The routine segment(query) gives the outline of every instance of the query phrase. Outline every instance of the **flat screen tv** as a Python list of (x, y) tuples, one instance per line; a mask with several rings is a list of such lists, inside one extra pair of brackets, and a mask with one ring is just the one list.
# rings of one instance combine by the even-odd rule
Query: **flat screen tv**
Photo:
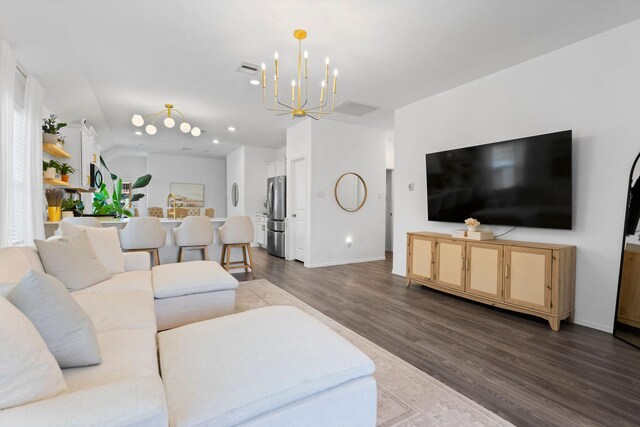
[(572, 229), (572, 130), (427, 154), (426, 161), (428, 220), (461, 223), (468, 217), (477, 218), (482, 224), (520, 226), (541, 228)]

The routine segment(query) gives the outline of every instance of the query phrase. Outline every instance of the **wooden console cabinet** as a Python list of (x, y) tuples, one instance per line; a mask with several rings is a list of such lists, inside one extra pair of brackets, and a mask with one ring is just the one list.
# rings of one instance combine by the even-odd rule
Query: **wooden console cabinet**
[(559, 330), (561, 319), (573, 320), (574, 309), (576, 246), (502, 240), (492, 240), (478, 241), (455, 238), (445, 234), (424, 232), (412, 232), (407, 234), (407, 286), (414, 282), (442, 291), (495, 306), (529, 314), (546, 319), (554, 331)]

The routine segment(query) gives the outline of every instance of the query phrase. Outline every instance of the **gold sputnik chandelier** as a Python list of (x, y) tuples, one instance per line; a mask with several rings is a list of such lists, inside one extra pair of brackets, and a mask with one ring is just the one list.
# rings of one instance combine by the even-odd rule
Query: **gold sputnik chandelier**
[(154, 135), (158, 132), (155, 123), (156, 119), (164, 117), (163, 124), (168, 128), (173, 128), (176, 123), (174, 119), (171, 115), (173, 110), (178, 113), (182, 122), (178, 128), (184, 133), (191, 133), (192, 136), (196, 137), (200, 136), (203, 131), (196, 126), (192, 126), (187, 122), (185, 117), (180, 110), (175, 109), (173, 104), (168, 103), (164, 105), (164, 109), (158, 112), (143, 116), (138, 114), (132, 116), (132, 124), (137, 127), (142, 127), (145, 123), (145, 119), (152, 117), (151, 122), (145, 126), (145, 132), (150, 135)]
[[(297, 79), (294, 78), (291, 82), (291, 105), (281, 102), (278, 96), (279, 68), (279, 59), (277, 51), (274, 56), (275, 62), (273, 107), (267, 106), (266, 95), (266, 65), (262, 63), (262, 72), (263, 104), (266, 109), (274, 112), (277, 116), (286, 115), (291, 115), (293, 119), (300, 117), (310, 117), (316, 121), (323, 115), (327, 115), (333, 113), (335, 105), (335, 100), (338, 70), (334, 68), (333, 75), (333, 83), (330, 109), (326, 109), (328, 102), (329, 57), (325, 58), (325, 67), (324, 80), (322, 80), (319, 100), (319, 104), (313, 107), (307, 107), (308, 101), (308, 79), (309, 75), (308, 68), (308, 51), (302, 52), (302, 40), (306, 38), (307, 34), (305, 30), (298, 29), (294, 31), (294, 36), (298, 41), (297, 70)], [(304, 98), (302, 91), (303, 84), (304, 86)]]

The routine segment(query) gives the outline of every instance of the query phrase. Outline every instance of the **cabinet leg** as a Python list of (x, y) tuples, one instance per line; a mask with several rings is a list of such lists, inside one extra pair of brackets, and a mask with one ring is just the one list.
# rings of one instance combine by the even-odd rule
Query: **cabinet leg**
[(560, 324), (561, 320), (559, 318), (555, 317), (551, 318), (548, 319), (551, 329), (557, 332), (560, 328)]
[(407, 282), (406, 287), (408, 288), (411, 284), (412, 283), (410, 278), (407, 278), (406, 281)]
[(570, 313), (568, 318), (567, 319), (568, 322), (573, 323), (574, 323), (575, 311), (576, 310), (572, 310)]

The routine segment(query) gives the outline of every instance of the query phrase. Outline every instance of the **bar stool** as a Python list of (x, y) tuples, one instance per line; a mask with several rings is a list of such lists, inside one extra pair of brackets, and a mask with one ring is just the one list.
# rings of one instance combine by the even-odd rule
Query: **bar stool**
[(200, 208), (190, 207), (185, 209), (187, 209), (187, 216), (200, 216), (200, 212), (201, 210)]
[(166, 236), (166, 230), (162, 225), (160, 221), (157, 217), (134, 217), (129, 219), (126, 226), (119, 231), (121, 246), (124, 250), (131, 251), (143, 251), (150, 252), (153, 258), (154, 265), (160, 265), (158, 248), (165, 246)]
[[(223, 246), (220, 264), (228, 271), (232, 268), (244, 268), (246, 274), (251, 267), (251, 273), (254, 280), (255, 278), (252, 259), (251, 244), (254, 240), (254, 227), (250, 216), (234, 216), (227, 219), (224, 225), (219, 228), (219, 238)], [(232, 247), (238, 247), (242, 248), (243, 261), (230, 261)], [(248, 261), (247, 258), (247, 251), (248, 253)]]
[[(176, 213), (175, 218), (177, 219), (181, 219), (187, 217), (187, 209), (185, 208), (180, 207), (176, 207), (175, 210)], [(167, 211), (167, 218), (173, 219), (174, 217), (173, 213), (174, 209), (172, 208), (168, 208)]]
[(147, 213), (149, 217), (152, 217), (163, 218), (164, 216), (163, 208), (159, 207), (150, 207), (147, 209)]
[(208, 246), (213, 243), (213, 227), (209, 217), (203, 216), (187, 216), (182, 222), (180, 226), (172, 230), (175, 245), (179, 247), (179, 262), (184, 262), (184, 250), (201, 250), (203, 255), (203, 260), (209, 260)]
[(210, 218), (214, 218), (214, 212), (215, 212), (214, 208), (206, 208), (205, 211), (204, 215), (210, 217)]

